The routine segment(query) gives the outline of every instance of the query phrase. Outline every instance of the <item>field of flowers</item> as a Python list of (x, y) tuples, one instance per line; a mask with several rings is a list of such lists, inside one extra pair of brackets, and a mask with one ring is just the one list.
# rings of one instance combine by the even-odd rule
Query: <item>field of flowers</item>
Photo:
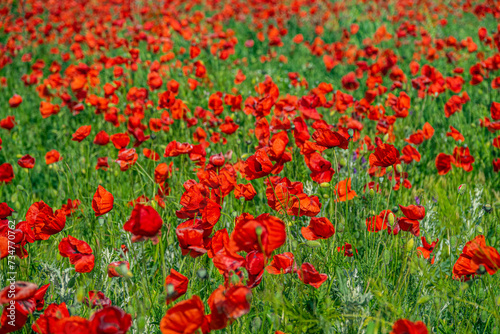
[(500, 2), (492, 0), (339, 0), (172, 0), (5, 0), (0, 2), (0, 306), (0, 333), (80, 334), (159, 333), (168, 334), (211, 333), (387, 333), (404, 334), (500, 333), (500, 115)]

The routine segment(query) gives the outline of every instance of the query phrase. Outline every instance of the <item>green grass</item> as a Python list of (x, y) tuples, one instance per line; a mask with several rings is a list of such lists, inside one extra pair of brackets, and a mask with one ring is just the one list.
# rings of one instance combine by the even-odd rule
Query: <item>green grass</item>
[[(414, 42), (422, 40), (417, 34), (398, 48), (393, 38), (376, 46), (382, 51), (391, 49), (408, 79), (402, 88), (411, 98), (411, 116), (396, 121), (394, 128), (395, 146), (401, 150), (406, 144), (404, 139), (428, 122), (435, 128), (435, 135), (417, 148), (423, 159), (403, 167), (413, 188), (391, 191), (392, 182), (386, 178), (369, 177), (360, 156), (367, 160), (370, 153), (364, 150), (355, 161), (351, 156), (359, 144), (350, 142), (349, 150), (327, 150), (324, 155), (336, 171), (329, 187), (323, 188), (310, 180), (310, 172), (289, 133), (294, 158), (279, 175), (304, 183), (305, 193), (319, 197), (323, 207), (318, 217), (328, 217), (336, 227), (336, 235), (311, 248), (300, 233), (301, 227), (308, 225), (310, 218), (280, 215), (267, 205), (264, 178), (251, 181), (258, 195), (248, 204), (235, 199), (232, 192), (224, 199), (221, 218), (213, 231), (227, 228), (230, 234), (235, 225), (234, 218), (245, 212), (255, 215), (267, 212), (280, 217), (287, 225), (287, 243), (273, 253), (293, 252), (298, 265), (308, 261), (329, 278), (319, 289), (303, 284), (295, 274), (274, 276), (265, 272), (262, 283), (254, 289), (250, 312), (229, 325), (222, 333), (272, 333), (278, 329), (286, 333), (388, 333), (396, 319), (423, 320), (431, 333), (500, 333), (500, 274), (482, 276), (468, 282), (452, 280), (452, 268), (466, 242), (483, 233), (488, 245), (500, 250), (500, 176), (493, 171), (492, 161), (500, 156), (500, 150), (491, 144), (496, 135), (479, 126), (479, 119), (490, 116), (491, 101), (500, 101), (500, 93), (489, 86), (498, 71), (478, 86), (470, 86), (468, 69), (477, 62), (476, 55), (463, 50), (453, 51), (461, 57), (455, 64), (448, 63), (444, 51), (439, 51), (440, 57), (430, 64), (423, 55), (420, 65), (428, 63), (446, 76), (452, 76), (456, 67), (464, 67), (464, 88), (470, 98), (461, 111), (446, 119), (443, 105), (455, 94), (448, 90), (436, 97), (419, 98), (416, 90), (411, 88), (410, 62), (419, 51)], [(83, 44), (84, 59), (61, 62), (61, 56), (49, 53), (52, 46), (70, 54), (70, 44), (53, 40), (39, 45), (25, 40), (30, 35), (26, 29), (7, 33), (4, 26), (0, 32), (0, 45), (4, 46), (12, 36), (20, 36), (21, 49), (11, 56), (13, 62), (0, 69), (0, 77), (6, 77), (7, 86), (0, 88), (0, 119), (14, 114), (17, 124), (12, 131), (1, 130), (0, 164), (8, 161), (14, 168), (15, 177), (12, 183), (0, 185), (0, 200), (16, 210), (15, 222), (23, 221), (30, 204), (42, 200), (56, 210), (69, 199), (80, 199), (80, 210), (67, 219), (64, 230), (46, 240), (28, 244), (29, 257), (18, 261), (17, 280), (50, 285), (45, 304), (66, 302), (72, 314), (87, 318), (94, 312), (81, 302), (81, 295), (98, 289), (132, 316), (135, 333), (159, 333), (159, 324), (168, 309), (164, 281), (172, 267), (189, 278), (188, 292), (176, 302), (198, 295), (206, 303), (210, 294), (225, 281), (206, 255), (195, 259), (181, 256), (175, 229), (181, 221), (176, 216), (185, 181), (197, 178), (194, 164), (185, 156), (163, 158), (166, 145), (173, 140), (193, 143), (193, 133), (199, 126), (209, 134), (219, 130), (201, 122), (189, 129), (183, 120), (175, 120), (167, 132), (161, 131), (136, 149), (140, 159), (130, 170), (122, 172), (115, 162), (118, 152), (111, 144), (101, 147), (91, 143), (99, 130), (111, 134), (127, 131), (126, 122), (116, 128), (84, 101), (84, 110), (74, 117), (66, 106), (56, 115), (43, 120), (39, 111), (40, 99), (35, 86), (25, 86), (19, 77), (31, 72), (31, 64), (40, 59), (46, 63), (40, 83), (49, 76), (49, 65), (55, 60), (62, 64), (62, 77), (70, 64), (97, 65), (100, 55), (130, 57), (125, 47), (91, 51)], [(344, 61), (328, 73), (321, 57), (314, 56), (305, 46), (292, 43), (293, 36), (301, 32), (311, 44), (315, 38), (314, 23), (321, 22), (325, 30), (322, 40), (326, 43), (340, 42), (343, 29), (356, 22), (360, 28), (347, 44), (362, 49), (364, 41), (383, 23), (394, 36), (399, 25), (382, 14), (371, 20), (366, 9), (369, 5), (349, 1), (344, 12), (325, 21), (319, 21), (326, 11), (325, 4), (320, 4), (320, 12), (300, 20), (296, 16), (288, 21), (282, 47), (270, 47), (256, 38), (257, 30), (250, 14), (241, 21), (233, 17), (220, 22), (224, 31), (233, 31), (238, 40), (233, 54), (225, 62), (212, 55), (208, 46), (194, 61), (179, 52), (180, 48), (189, 48), (190, 42), (172, 30), (171, 40), (176, 58), (168, 62), (161, 90), (148, 92), (153, 108), (145, 108), (143, 124), (148, 125), (149, 118), (160, 118), (163, 110), (158, 110), (158, 92), (166, 91), (166, 83), (172, 78), (180, 83), (178, 98), (185, 103), (192, 118), (196, 107), (208, 110), (208, 97), (218, 91), (231, 94), (235, 86), (244, 99), (257, 95), (253, 87), (270, 75), (280, 90), (280, 99), (289, 94), (300, 98), (322, 82), (331, 83), (334, 89), (343, 91), (340, 78), (357, 67)], [(158, 189), (152, 178), (159, 162), (172, 162), (175, 170), (167, 181), (171, 190), (164, 209), (152, 202), (164, 221), (160, 242), (155, 245), (150, 241), (131, 243), (131, 234), (122, 230), (133, 209), (127, 203), (143, 195), (153, 199)], [(371, 233), (366, 230), (365, 219), (386, 209), (415, 204), (416, 195), (426, 210), (426, 217), (421, 223), (421, 233), (429, 242), (439, 238), (434, 265), (416, 255), (420, 240), (405, 231), (394, 237), (385, 232)], [(487, 58), (499, 53), (478, 42), (477, 30), (480, 25), (495, 31), (497, 23), (491, 14), (480, 21), (472, 14), (456, 9), (449, 14), (447, 26), (440, 26), (435, 19), (411, 22), (429, 33), (433, 40), (454, 36), (459, 42), (470, 35)], [(206, 150), (208, 156), (233, 150), (232, 164), (254, 153), (259, 141), (248, 131), (255, 128), (255, 117), (225, 106), (220, 118), (230, 115), (240, 127), (237, 132), (227, 137), (227, 144), (211, 144)], [(455, 167), (445, 176), (438, 175), (434, 160), (439, 153), (452, 154), (457, 143), (445, 134), (451, 125), (462, 133), (475, 161), (473, 171), (468, 173)], [(147, 87), (148, 61), (158, 60), (165, 52), (153, 53), (145, 40), (132, 44), (139, 49), (142, 61), (135, 72), (124, 68), (127, 79), (116, 92), (119, 101), (116, 106), (122, 115), (127, 105), (126, 95), (131, 87)], [(58, 251), (59, 240), (69, 235), (88, 242), (95, 254), (95, 268), (90, 274), (79, 274)], [(141, 2), (135, 2), (134, 22), (127, 20), (123, 29), (117, 28), (116, 36), (131, 41), (134, 36), (127, 28), (148, 22), (159, 25), (163, 17), (190, 18), (192, 14), (184, 11), (140, 14)], [(187, 66), (200, 59), (207, 68), (207, 78), (194, 92), (189, 89), (186, 76), (174, 65), (177, 60)], [(91, 208), (92, 197), (99, 183), (115, 196), (114, 209), (98, 220)], [(120, 260), (121, 244), (127, 245), (132, 278), (108, 278), (106, 272), (108, 263)], [(348, 177), (352, 177), (352, 187), (359, 195), (347, 203), (333, 203), (333, 186)], [(72, 21), (84, 23), (80, 35), (97, 32), (89, 23), (94, 16), (105, 19), (104, 14), (91, 14), (100, 5), (90, 1), (83, 20), (65, 9)], [(103, 84), (113, 82), (113, 67), (99, 71), (100, 84), (89, 88), (89, 93), (104, 97)], [(206, 19), (217, 12), (203, 3), (194, 7), (206, 15), (199, 25), (209, 30), (207, 34), (194, 33), (196, 43), (213, 31)], [(344, 115), (325, 108), (317, 108), (328, 124), (336, 124), (343, 115), (351, 116), (356, 112), (350, 107)], [(80, 143), (71, 141), (71, 134), (81, 125), (92, 125), (91, 135)], [(375, 139), (377, 122), (364, 118), (361, 135)], [(26, 153), (36, 158), (35, 168), (28, 171), (17, 166), (17, 160)], [(298, 72), (309, 84), (309, 89), (292, 87), (288, 72)], [(56, 148), (64, 159), (48, 167), (44, 160), (45, 153)], [(353, 257), (345, 257), (336, 250), (347, 241), (359, 250)], [(280, 63), (277, 57), (263, 64), (258, 58), (274, 51), (289, 58), (287, 63)], [(372, 196), (362, 187), (370, 181), (380, 182), (381, 192)], [(110, 170), (95, 170), (97, 157), (109, 156)], [(157, 162), (145, 159), (142, 148), (151, 148), (163, 157)], [(23, 103), (16, 109), (9, 109), (8, 99), (14, 94), (22, 95)], [(17, 2), (0, 5), (10, 9), (12, 23), (19, 15)], [(365, 73), (358, 90), (351, 93), (357, 101), (365, 95)], [(242, 69), (247, 79), (237, 87), (233, 81), (238, 69)], [(31, 333), (30, 326), (42, 312), (35, 312), (21, 333)], [(206, 279), (199, 278), (197, 272), (201, 267), (209, 271)], [(247, 38), (256, 40), (253, 49), (243, 46)], [(25, 63), (20, 58), (27, 53), (32, 53), (32, 61)], [(5, 278), (8, 269), (4, 258), (0, 265)], [(116, 7), (106, 8), (102, 12), (108, 11), (117, 18)], [(386, 93), (372, 104), (385, 104)], [(390, 88), (392, 81), (385, 75), (383, 85)], [(101, 25), (109, 32), (112, 25), (108, 20)], [(36, 16), (48, 23), (47, 12)], [(458, 186), (466, 184), (466, 191), (459, 195)], [(157, 37), (155, 30), (138, 30)], [(396, 7), (391, 3), (388, 10), (394, 15)], [(418, 9), (424, 13), (430, 9), (422, 5)], [(103, 38), (111, 43), (112, 38), (105, 33)], [(339, 170), (334, 161), (344, 161)], [(238, 183), (249, 183), (238, 175)], [(361, 58), (371, 64), (377, 59)], [(244, 56), (249, 66), (240, 65)], [(263, 24), (277, 24), (274, 18)], [(66, 91), (75, 98), (70, 88), (61, 88)], [(491, 213), (482, 207), (492, 205)], [(62, 103), (56, 96), (51, 103)], [(70, 32), (72, 42), (76, 33)]]

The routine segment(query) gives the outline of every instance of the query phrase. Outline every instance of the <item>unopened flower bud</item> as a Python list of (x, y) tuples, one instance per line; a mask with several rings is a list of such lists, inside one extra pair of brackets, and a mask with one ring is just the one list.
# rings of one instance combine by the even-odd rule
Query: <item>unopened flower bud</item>
[(262, 234), (263, 230), (261, 226), (257, 226), (255, 230), (257, 236), (260, 237)]
[(323, 188), (328, 188), (330, 187), (330, 183), (326, 182), (324, 182), (320, 184), (320, 187)]
[(321, 246), (321, 245), (318, 241), (312, 240), (308, 240), (306, 243), (306, 245), (312, 248), (316, 248)]
[(369, 191), (369, 195), (373, 197), (375, 196), (375, 192), (373, 188), (372, 187)]
[(465, 192), (466, 188), (466, 184), (461, 184), (458, 188), (458, 193), (461, 194)]
[(393, 226), (395, 219), (395, 217), (393, 213), (391, 213), (393, 212), (389, 213), (388, 218), (388, 220), (391, 225), (392, 226)]
[(411, 239), (407, 242), (406, 247), (407, 252), (409, 252), (413, 249), (414, 243), (414, 239)]
[(402, 173), (403, 169), (401, 165), (402, 164), (397, 164), (396, 167), (396, 169), (398, 173)]
[(207, 270), (204, 268), (200, 268), (197, 272), (197, 276), (201, 279), (202, 279), (202, 280), (207, 278)]

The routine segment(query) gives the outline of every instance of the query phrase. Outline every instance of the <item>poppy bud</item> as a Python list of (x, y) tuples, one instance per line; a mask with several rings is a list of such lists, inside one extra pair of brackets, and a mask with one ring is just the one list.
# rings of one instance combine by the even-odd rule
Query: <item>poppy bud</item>
[(320, 242), (313, 240), (307, 240), (306, 243), (306, 245), (312, 248), (316, 248), (321, 246)]
[(344, 166), (348, 163), (347, 162), (345, 158), (341, 158), (340, 160), (340, 164), (343, 166)]
[(330, 196), (327, 194), (323, 194), (323, 198), (328, 199)]
[(77, 290), (76, 296), (76, 300), (81, 303), (83, 300), (85, 296), (85, 289), (83, 287), (79, 287)]
[(385, 134), (383, 138), (383, 142), (387, 142), (387, 141), (389, 138), (389, 134), (387, 134), (389, 133)]
[(201, 279), (203, 280), (207, 278), (207, 270), (204, 268), (200, 268), (197, 272), (197, 276)]
[(414, 243), (414, 239), (411, 239), (407, 242), (406, 247), (406, 251), (409, 252), (413, 249)]
[(484, 232), (482, 227), (481, 226), (477, 226), (476, 228), (478, 232), (482, 234)]
[(262, 321), (260, 317), (255, 317), (252, 321), (252, 327), (254, 332), (258, 332), (260, 329), (262, 325)]
[(391, 213), (393, 212), (389, 213), (388, 218), (390, 225), (393, 226), (395, 219), (395, 217), (393, 213)]
[(217, 153), (219, 154), (212, 155), (209, 159), (210, 163), (213, 165), (217, 167), (220, 167), (224, 165), (225, 161), (225, 159), (222, 153)]
[(396, 169), (398, 173), (402, 173), (403, 170), (401, 164), (397, 164), (396, 167)]
[(466, 189), (466, 185), (465, 184), (461, 184), (458, 188), (458, 193), (460, 194), (464, 193)]
[(328, 188), (330, 187), (330, 183), (326, 182), (324, 182), (320, 184), (320, 187), (323, 188)]
[(372, 198), (373, 197), (375, 196), (375, 192), (373, 188), (369, 190), (369, 194)]
[(393, 171), (393, 167), (392, 166), (388, 166), (386, 169), (387, 173), (391, 173)]
[(354, 130), (352, 129), (348, 129), (348, 133), (350, 137), (351, 136), (352, 137), (354, 133)]

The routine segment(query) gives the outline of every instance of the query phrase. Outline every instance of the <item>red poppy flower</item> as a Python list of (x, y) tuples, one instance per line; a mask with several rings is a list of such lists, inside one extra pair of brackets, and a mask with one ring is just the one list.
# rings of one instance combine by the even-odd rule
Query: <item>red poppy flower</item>
[(245, 176), (247, 180), (252, 180), (264, 177), (270, 174), (273, 169), (273, 165), (267, 154), (264, 149), (258, 149), (255, 154), (251, 156), (245, 161), (244, 166), (244, 170)]
[(11, 108), (17, 108), (23, 101), (22, 97), (16, 94), (14, 94), (9, 100), (9, 104)]
[(11, 130), (12, 130), (17, 123), (15, 121), (15, 117), (10, 115), (5, 118), (1, 120), (0, 121), (0, 128), (2, 128), (10, 131)]
[(121, 268), (122, 266), (128, 270), (130, 270), (130, 265), (128, 261), (116, 261), (118, 262), (113, 262), (109, 264), (108, 263), (107, 271), (108, 277), (123, 277), (122, 273), (118, 272), (117, 268)]
[(355, 191), (351, 189), (351, 178), (348, 178), (337, 183), (335, 187), (335, 192), (337, 197), (336, 202), (343, 202), (347, 200), (351, 200), (358, 195), (356, 193)]
[(394, 324), (392, 329), (391, 334), (428, 334), (428, 330), (423, 322), (419, 321), (415, 322), (412, 322), (406, 319), (398, 319)]
[(148, 239), (152, 239), (156, 244), (158, 235), (160, 234), (163, 221), (157, 211), (153, 207), (140, 204), (136, 204), (129, 219), (124, 226), (124, 230), (133, 233), (132, 241), (135, 242), (142, 241)]
[(379, 231), (387, 229), (387, 225), (389, 221), (389, 215), (393, 213), (392, 212), (391, 210), (383, 210), (380, 214), (366, 219), (366, 222), (367, 230), (371, 232), (379, 232)]
[(498, 158), (492, 161), (493, 165), (493, 168), (494, 172), (499, 172), (500, 170), (500, 158)]
[(54, 213), (52, 208), (42, 201), (40, 201), (31, 205), (26, 214), (26, 220), (34, 235), (35, 240), (47, 240), (50, 236), (58, 233), (64, 229), (66, 221), (66, 215), (62, 212)]
[(454, 151), (453, 152), (453, 156), (454, 160), (452, 160), (452, 162), (455, 166), (459, 168), (463, 168), (466, 172), (469, 172), (473, 170), (473, 166), (472, 165), (475, 161), (474, 157), (470, 155), (469, 148), (467, 147), (455, 147)]
[(108, 144), (110, 140), (110, 136), (103, 130), (99, 131), (101, 132), (98, 132), (94, 139), (93, 143), (97, 145), (104, 146)]
[(491, 116), (493, 120), (500, 120), (500, 102), (492, 102), (490, 110)]
[(121, 171), (125, 171), (135, 164), (138, 158), (138, 154), (136, 152), (135, 148), (125, 149), (125, 148), (120, 150), (118, 154), (118, 158), (115, 162), (119, 164), (120, 165), (120, 169)]
[(11, 216), (14, 211), (14, 210), (10, 208), (7, 204), (8, 203), (2, 202), (4, 203), (0, 203), (0, 219), (4, 219), (10, 216)]
[(400, 153), (393, 145), (380, 143), (376, 148), (374, 153), (369, 156), (369, 160), (370, 166), (375, 166), (386, 167), (394, 165), (399, 163), (399, 159)]
[(105, 171), (110, 167), (108, 161), (108, 157), (98, 157), (97, 159), (97, 163), (95, 168), (96, 170), (101, 169), (105, 170)]
[(178, 156), (182, 154), (189, 154), (193, 149), (193, 145), (192, 145), (188, 143), (178, 143), (178, 142), (174, 140), (168, 144), (165, 150), (164, 158), (165, 157), (174, 157)]
[(444, 153), (439, 153), (437, 157), (436, 156), (435, 164), (439, 175), (444, 175), (448, 173), (451, 169), (451, 164), (454, 159), (451, 155), (448, 155)]
[(155, 168), (154, 174), (154, 178), (156, 183), (160, 184), (166, 181), (166, 179), (170, 177), (172, 173), (172, 169), (173, 163), (169, 163), (171, 164), (161, 163)]
[(167, 305), (172, 302), (176, 300), (187, 292), (187, 289), (189, 281), (188, 278), (173, 269), (170, 270), (170, 275), (166, 276), (165, 285), (167, 289), (167, 297), (166, 301)]
[[(50, 334), (58, 332), (59, 333), (66, 334), (69, 333), (61, 328), (56, 329), (55, 323), (64, 318), (69, 318), (70, 315), (65, 303), (58, 304), (50, 304), (31, 327), (34, 332), (41, 334)], [(77, 331), (71, 333), (81, 333)]]
[(112, 304), (111, 300), (107, 297), (106, 297), (104, 293), (100, 291), (93, 290), (88, 292), (88, 299), (86, 296), (83, 300), (84, 304), (92, 309), (96, 308), (100, 308), (105, 307), (113, 305)]
[(313, 216), (310, 221), (309, 226), (301, 228), (301, 232), (304, 238), (308, 240), (327, 239), (334, 235), (335, 231), (333, 224), (325, 217), (318, 218)]
[(359, 83), (356, 78), (356, 76), (354, 72), (351, 72), (342, 77), (341, 81), (342, 87), (346, 90), (350, 91), (354, 91), (358, 89), (359, 87)]
[(453, 268), (453, 278), (456, 279), (467, 281), (476, 276), (481, 265), (485, 267), (483, 268), (491, 275), (495, 274), (500, 268), (500, 255), (494, 247), (486, 246), (485, 238), (482, 234), (471, 241), (467, 242)]
[(297, 272), (300, 280), (305, 284), (308, 284), (316, 288), (318, 288), (328, 279), (328, 275), (326, 274), (321, 274), (316, 270), (312, 264), (308, 263), (303, 263), (301, 267)]
[(0, 332), (1, 334), (14, 332), (24, 327), (29, 315), (37, 309), (37, 302), (39, 298), (43, 299), (45, 292), (40, 296), (36, 297), (37, 289), (37, 285), (29, 282), (16, 281), (13, 285), (7, 286), (0, 291), (0, 304), (8, 304), (8, 306), (4, 306), (3, 312), (0, 319), (0, 326), (1, 324)]
[(215, 290), (209, 298), (208, 303), (212, 312), (209, 319), (211, 329), (221, 329), (225, 327), (218, 327), (214, 326), (216, 323), (225, 325), (227, 323), (227, 319), (236, 319), (248, 313), (251, 307), (250, 300), (251, 302), (252, 292), (248, 287), (240, 285), (235, 285), (226, 289), (222, 286)]
[(72, 141), (82, 142), (90, 133), (91, 131), (91, 125), (87, 125), (89, 126), (82, 126), (78, 129), (75, 132), (72, 136)]
[(209, 158), (209, 162), (216, 167), (221, 167), (224, 165), (225, 161), (224, 155), (221, 153), (217, 153), (219, 154), (213, 155)]
[(110, 136), (110, 139), (113, 144), (115, 147), (116, 148), (120, 150), (126, 147), (130, 142), (130, 138), (128, 134), (126, 133), (118, 133)]
[(456, 129), (452, 126), (450, 124), (450, 132), (447, 132), (446, 135), (447, 137), (451, 137), (456, 141), (465, 141), (465, 139), (463, 135)]
[(343, 149), (348, 149), (349, 140), (342, 135), (338, 132), (327, 129), (318, 129), (313, 133), (312, 137), (318, 145), (328, 148), (339, 147)]
[(286, 239), (285, 224), (279, 218), (266, 214), (262, 214), (255, 218), (252, 215), (244, 213), (237, 218), (235, 227), (231, 235), (230, 246), (232, 250), (250, 252), (254, 250), (257, 250), (262, 252), (268, 256), (276, 249), (280, 247), (284, 244)]
[(209, 332), (208, 323), (205, 317), (204, 304), (198, 296), (194, 295), (192, 298), (178, 303), (167, 311), (160, 323), (160, 329), (163, 334), (189, 334), (196, 333), (199, 329), (204, 334)]
[(69, 235), (69, 236), (62, 239), (59, 244), (59, 252), (61, 256), (65, 257), (69, 257), (71, 265), (75, 265), (75, 271), (81, 273), (87, 273), (92, 271), (94, 267), (94, 257), (93, 252), (90, 246), (85, 242), (77, 239)]
[(89, 333), (101, 334), (116, 333), (116, 334), (123, 333), (127, 333), (132, 325), (132, 317), (120, 308), (115, 306), (107, 306), (102, 309), (96, 312), (90, 317), (89, 322)]
[(159, 161), (160, 159), (160, 155), (156, 152), (150, 149), (144, 148), (143, 151), (144, 156), (154, 161)]
[(49, 165), (60, 161), (64, 159), (62, 157), (60, 154), (57, 150), (52, 150), (48, 152), (47, 152), (45, 156), (45, 161), (47, 165)]
[(0, 183), (4, 182), (5, 183), (9, 183), (13, 180), (14, 176), (12, 165), (8, 163), (2, 163), (4, 164), (0, 165)]
[[(431, 245), (427, 242), (425, 237), (422, 237), (421, 239), (423, 246), (421, 247), (417, 247), (417, 254), (418, 256), (422, 256), (426, 259), (430, 259), (430, 257), (435, 248), (437, 243), (440, 240), (433, 241)], [(435, 256), (431, 259), (431, 264), (434, 264)]]
[(101, 216), (111, 211), (113, 207), (114, 199), (113, 195), (100, 185), (98, 187), (93, 197), (92, 204), (92, 208), (94, 211), (96, 217)]
[[(347, 257), (352, 257), (354, 256), (354, 252), (358, 253), (357, 249), (356, 249), (352, 247), (352, 245), (348, 243), (345, 243), (344, 246), (340, 247), (337, 247), (337, 251), (339, 252), (344, 251), (344, 256)], [(355, 250), (353, 251), (353, 248)]]
[(331, 166), (331, 162), (330, 162), (322, 157), (320, 153), (315, 152), (305, 156), (305, 162), (308, 167), (312, 172), (310, 175), (312, 180), (318, 183), (330, 182), (335, 172)]
[(413, 147), (411, 145), (407, 145), (402, 149), (402, 153), (401, 160), (407, 164), (411, 163), (413, 161), (419, 162), (421, 160), (421, 156), (419, 152)]
[(245, 198), (246, 201), (251, 201), (256, 195), (257, 194), (252, 184), (250, 183), (248, 184), (237, 184), (234, 190), (234, 194), (236, 199)]
[(295, 271), (296, 267), (293, 253), (289, 252), (286, 252), (282, 254), (274, 255), (270, 265), (266, 267), (266, 271), (271, 274), (277, 275), (278, 274), (282, 274), (291, 273)]
[(17, 163), (18, 163), (19, 166), (23, 168), (30, 169), (34, 168), (35, 162), (35, 158), (34, 158), (28, 154), (19, 159)]
[(245, 259), (246, 263), (245, 267), (247, 271), (248, 275), (248, 280), (247, 278), (246, 287), (253, 288), (259, 285), (262, 279), (264, 271), (265, 262), (265, 258), (263, 254), (257, 251), (253, 251), (248, 253)]

